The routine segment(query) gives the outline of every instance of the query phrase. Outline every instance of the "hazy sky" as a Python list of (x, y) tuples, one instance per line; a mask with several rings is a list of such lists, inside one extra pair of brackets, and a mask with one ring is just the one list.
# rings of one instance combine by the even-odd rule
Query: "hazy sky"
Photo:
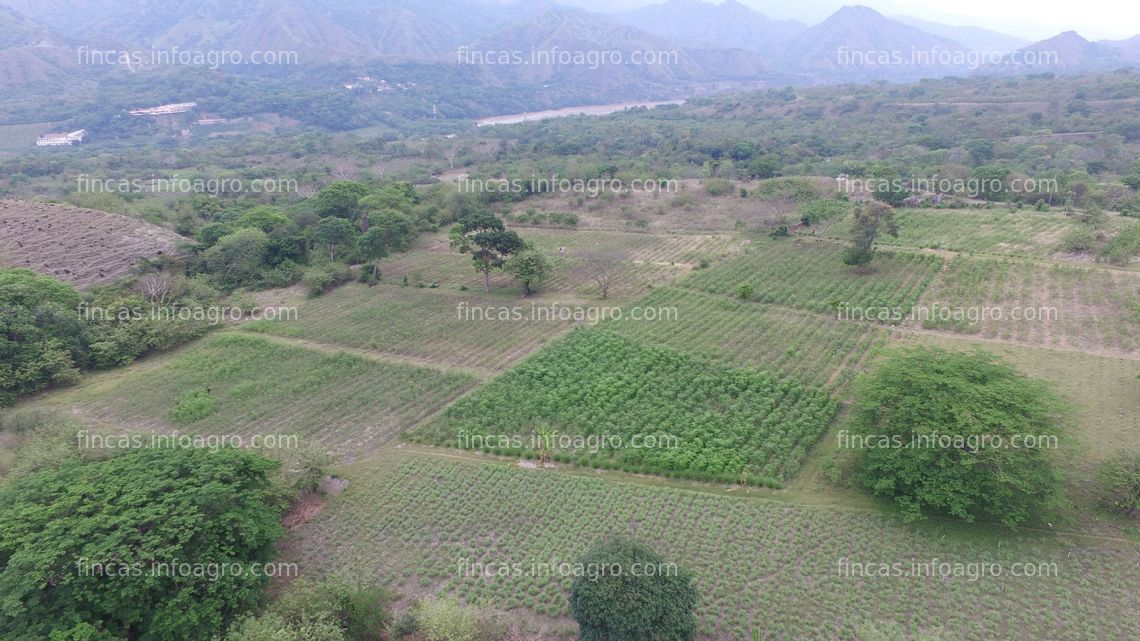
[[(992, 29), (1031, 40), (1045, 39), (1065, 30), (1075, 30), (1088, 39), (1121, 39), (1140, 34), (1140, 0), (846, 0), (737, 0), (773, 18), (794, 18), (810, 24), (817, 23), (845, 4), (862, 4), (873, 8), (886, 15), (904, 14), (918, 18), (956, 25), (970, 25)], [(562, 4), (574, 5), (605, 13), (620, 11), (656, 3), (663, 0), (555, 0)]]

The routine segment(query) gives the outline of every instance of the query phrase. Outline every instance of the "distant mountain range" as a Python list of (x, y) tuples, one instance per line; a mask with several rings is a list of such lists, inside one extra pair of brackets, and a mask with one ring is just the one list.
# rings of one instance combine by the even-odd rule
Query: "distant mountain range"
[(930, 34), (954, 41), (970, 50), (1002, 52), (1010, 52), (1030, 44), (1028, 40), (981, 28), (968, 26), (952, 26), (911, 17), (898, 15), (890, 18), (896, 21), (919, 29)]
[(773, 20), (733, 0), (716, 5), (696, 0), (668, 0), (663, 3), (612, 16), (612, 18), (645, 31), (663, 36), (685, 46), (708, 49), (727, 48), (738, 48), (759, 53), (770, 58), (778, 58), (786, 46), (807, 29), (808, 25), (792, 20)]
[(1137, 64), (1136, 37), (1129, 41), (1114, 42), (1110, 41), (1090, 42), (1073, 31), (1067, 31), (1051, 38), (1025, 46), (1011, 53), (998, 62), (984, 67), (982, 73), (1004, 75), (1017, 75), (1029, 73), (1039, 73), (1042, 69), (1060, 74), (1066, 73), (1109, 72)]
[[(673, 0), (614, 15), (604, 15), (545, 2), (494, 3), (475, 0), (50, 0), (0, 0), (0, 86), (15, 87), (56, 79), (89, 78), (99, 70), (85, 69), (79, 47), (114, 50), (294, 51), (301, 66), (384, 60), (479, 66), (479, 76), (491, 85), (525, 82), (556, 93), (560, 87), (597, 88), (597, 96), (635, 98), (686, 95), (743, 86), (906, 80), (947, 75), (1103, 72), (1140, 64), (1140, 35), (1129, 40), (1090, 42), (1072, 31), (1035, 43), (976, 27), (945, 25), (905, 16), (887, 17), (865, 6), (845, 6), (817, 25), (769, 18), (734, 0), (717, 5), (697, 0)], [(489, 63), (487, 53), (517, 52), (518, 59), (508, 64)], [(659, 54), (654, 64), (633, 64), (630, 59), (642, 53)], [(609, 56), (602, 64), (585, 57)], [(331, 85), (346, 80), (329, 77)]]

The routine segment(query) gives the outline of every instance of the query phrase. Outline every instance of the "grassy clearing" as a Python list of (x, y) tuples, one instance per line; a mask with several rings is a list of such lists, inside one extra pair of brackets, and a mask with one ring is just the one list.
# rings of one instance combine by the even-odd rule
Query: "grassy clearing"
[[(518, 233), (548, 255), (555, 267), (553, 274), (540, 288), (540, 294), (587, 297), (598, 297), (597, 286), (587, 277), (574, 273), (572, 266), (576, 259), (585, 258), (592, 252), (615, 252), (624, 256), (629, 263), (623, 275), (615, 280), (610, 292), (611, 297), (623, 299), (641, 295), (653, 285), (663, 283), (683, 275), (701, 260), (716, 261), (730, 256), (737, 249), (731, 236), (705, 235), (666, 235), (520, 228)], [(464, 288), (481, 291), (483, 287), (482, 275), (474, 270), (470, 256), (451, 251), (445, 233), (421, 237), (412, 252), (390, 256), (380, 264), (384, 283), (399, 284), (407, 277), (409, 286), (437, 284), (441, 288)], [(492, 288), (501, 293), (518, 294), (519, 288), (505, 272), (491, 275)]]
[[(412, 436), (424, 442), (517, 455), (533, 455), (539, 448), (531, 436), (544, 425), (567, 437), (597, 437), (600, 443), (570, 441), (554, 448), (554, 459), (591, 466), (685, 477), (733, 481), (747, 476), (750, 482), (774, 484), (795, 475), (803, 457), (832, 419), (836, 405), (822, 389), (790, 381), (781, 381), (751, 370), (736, 370), (706, 363), (675, 350), (645, 346), (600, 330), (582, 330), (562, 339), (448, 409), (444, 414)], [(639, 446), (641, 440), (657, 444)]]
[[(1003, 532), (934, 523), (915, 528), (872, 512), (800, 506), (622, 482), (549, 470), (394, 453), (344, 469), (350, 486), (311, 522), (293, 531), (286, 554), (305, 572), (320, 574), (350, 571), (391, 578), (405, 594), (449, 593), (467, 601), (513, 611), (518, 619), (557, 633), (575, 628), (566, 615), (566, 592), (572, 578), (530, 564), (573, 563), (595, 540), (620, 533), (648, 541), (668, 559), (694, 571), (701, 597), (697, 610), (701, 639), (749, 640), (754, 629), (765, 639), (832, 639), (856, 641), (859, 617), (901, 624), (910, 639), (917, 631), (942, 627), (943, 639), (962, 641), (1025, 639), (1128, 641), (1140, 637), (1134, 590), (1140, 579), (1134, 544)], [(905, 570), (935, 558), (946, 563), (999, 563), (1006, 576), (972, 581), (966, 576), (844, 576), (841, 563), (899, 563)], [(1031, 565), (1060, 576), (1009, 577), (1013, 562)], [(515, 576), (494, 576), (503, 563), (519, 563), (523, 571)]]
[[(1069, 230), (1081, 224), (1059, 213), (1033, 211), (950, 209), (899, 209), (896, 214), (900, 234), (898, 238), (887, 236), (880, 238), (880, 245), (941, 249), (953, 251), (1034, 257), (1047, 257), (1056, 252), (1061, 237)], [(846, 240), (849, 223), (843, 220), (830, 225), (824, 235)], [(1128, 224), (1122, 219), (1116, 219), (1119, 224)]]
[[(796, 222), (795, 201), (788, 195), (832, 197), (837, 186), (834, 177), (793, 177), (758, 181), (675, 179), (660, 189), (615, 192), (605, 191), (594, 197), (562, 193), (545, 194), (531, 197), (522, 202), (509, 205), (513, 217), (530, 210), (546, 212), (569, 212), (579, 217), (579, 228), (667, 233), (683, 230), (697, 232), (725, 232), (762, 229), (775, 224), (790, 224)], [(715, 195), (709, 191), (710, 183), (721, 187)], [(624, 177), (628, 185), (634, 177)], [(741, 189), (749, 196), (741, 198)]]
[(232, 435), (296, 434), (313, 440), (346, 458), (382, 445), (447, 403), (477, 382), (470, 376), (399, 364), (385, 364), (342, 353), (326, 353), (276, 343), (260, 336), (221, 334), (206, 339), (155, 366), (131, 369), (101, 385), (99, 380), (44, 397), (43, 404), (67, 407), (78, 420), (130, 430)]
[[(1060, 264), (1048, 265), (1012, 260), (957, 257), (927, 291), (922, 300), (922, 308), (930, 311), (927, 318), (919, 321), (922, 327), (1047, 346), (1067, 347), (1096, 351), (1135, 352), (1140, 349), (1140, 277), (1132, 273)], [(951, 309), (976, 310), (974, 319), (962, 314), (935, 315), (934, 305)], [(981, 308), (989, 308), (987, 320), (981, 317)]]
[(660, 287), (638, 302), (637, 306), (676, 308), (676, 320), (638, 322), (622, 320), (606, 322), (601, 327), (617, 334), (648, 344), (667, 346), (710, 361), (733, 367), (751, 367), (786, 378), (793, 377), (812, 384), (839, 387), (845, 385), (858, 370), (858, 365), (868, 349), (886, 338), (887, 330), (870, 324), (839, 321), (831, 317), (786, 308), (746, 303), (720, 295), (672, 287)]
[[(528, 301), (508, 301), (478, 294), (385, 285), (370, 287), (352, 284), (305, 302), (299, 308), (296, 322), (260, 321), (244, 325), (243, 329), (425, 360), (442, 365), (500, 371), (568, 330), (573, 323), (531, 314)], [(506, 306), (519, 308), (525, 314), (521, 320), (486, 320), (488, 307), (495, 312)]]
[(755, 293), (751, 300), (786, 305), (817, 312), (834, 314), (837, 307), (844, 304), (862, 308), (908, 308), (915, 302), (944, 262), (939, 256), (921, 254), (880, 252), (869, 271), (860, 271), (844, 264), (842, 260), (843, 247), (837, 244), (795, 240), (769, 241), (756, 241), (744, 255), (703, 270), (697, 270), (681, 282), (682, 286), (718, 294), (736, 295), (741, 285), (751, 285)]

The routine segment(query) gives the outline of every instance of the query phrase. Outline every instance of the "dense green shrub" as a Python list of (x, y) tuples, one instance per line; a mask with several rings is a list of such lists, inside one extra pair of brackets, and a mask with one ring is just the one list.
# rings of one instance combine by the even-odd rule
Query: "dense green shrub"
[(784, 198), (799, 203), (815, 200), (819, 197), (811, 180), (807, 178), (797, 177), (781, 177), (763, 181), (752, 194), (775, 198)]
[(735, 185), (730, 181), (725, 179), (715, 178), (704, 180), (703, 185), (705, 192), (711, 196), (721, 196), (735, 192)]
[(643, 544), (628, 539), (614, 539), (602, 543), (591, 550), (577, 562), (585, 570), (571, 584), (569, 602), (570, 614), (579, 625), (581, 641), (691, 641), (696, 633), (697, 623), (693, 610), (699, 598), (690, 574), (674, 564), (665, 562), (664, 558)]
[(272, 611), (258, 616), (247, 616), (239, 619), (219, 641), (350, 641), (343, 629), (326, 615), (318, 615), (299, 622), (291, 622)]
[(1087, 252), (1095, 250), (1099, 245), (1095, 231), (1087, 227), (1082, 226), (1072, 228), (1064, 234), (1059, 244), (1059, 248), (1061, 252), (1078, 253)]
[(390, 607), (394, 597), (386, 588), (371, 584), (352, 584), (336, 579), (315, 582), (305, 578), (298, 578), (290, 584), (289, 588), (270, 608), (271, 613), (278, 615), (285, 621), (296, 626), (314, 618), (333, 622), (349, 641), (372, 641), (380, 638), (392, 620)]
[(1118, 265), (1126, 265), (1140, 255), (1140, 223), (1126, 228), (1110, 239), (1100, 252), (1097, 258)]
[(323, 263), (305, 268), (302, 282), (311, 296), (318, 296), (341, 284), (352, 280), (351, 268), (342, 263)]
[(172, 409), (170, 413), (170, 420), (179, 423), (191, 423), (211, 415), (216, 409), (216, 403), (206, 390), (194, 390), (183, 395)]
[(1140, 515), (1140, 451), (1124, 451), (1103, 462), (1096, 477), (1100, 486), (1101, 505), (1110, 511), (1134, 518)]

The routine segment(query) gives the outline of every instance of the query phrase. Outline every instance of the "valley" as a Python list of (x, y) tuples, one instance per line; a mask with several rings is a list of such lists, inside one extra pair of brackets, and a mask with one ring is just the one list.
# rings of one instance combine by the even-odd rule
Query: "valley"
[[(0, 641), (1132, 641), (1140, 635), (1140, 58), (1128, 11), (1091, 4), (1013, 27), (988, 9), (966, 24), (923, 4), (846, 6), (830, 3), (569, 0), (568, 4), (466, 0), (235, 0), (229, 3), (0, 0), (0, 554)], [(168, 62), (172, 53), (228, 53), (218, 64)], [(139, 53), (139, 64), (92, 63), (107, 53)]]

